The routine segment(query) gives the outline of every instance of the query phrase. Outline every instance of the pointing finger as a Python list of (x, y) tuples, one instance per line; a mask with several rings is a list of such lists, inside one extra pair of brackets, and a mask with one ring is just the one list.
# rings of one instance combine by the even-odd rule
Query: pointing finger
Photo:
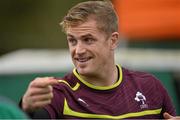
[(58, 84), (58, 81), (55, 79), (51, 77), (46, 77), (42, 78), (37, 78), (31, 82), (31, 86), (34, 87), (46, 87), (50, 85), (53, 85)]

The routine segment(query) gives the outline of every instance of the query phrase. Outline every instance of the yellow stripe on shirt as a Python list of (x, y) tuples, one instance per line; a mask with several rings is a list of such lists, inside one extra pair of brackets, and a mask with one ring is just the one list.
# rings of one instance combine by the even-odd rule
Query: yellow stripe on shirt
[(128, 118), (137, 117), (149, 115), (153, 115), (160, 114), (162, 110), (162, 108), (151, 110), (146, 110), (138, 112), (128, 113), (120, 115), (114, 116), (108, 115), (96, 114), (84, 113), (75, 111), (70, 108), (68, 104), (66, 98), (64, 101), (64, 109), (63, 114), (66, 115), (77, 117), (82, 118), (89, 118), (104, 119), (124, 119)]

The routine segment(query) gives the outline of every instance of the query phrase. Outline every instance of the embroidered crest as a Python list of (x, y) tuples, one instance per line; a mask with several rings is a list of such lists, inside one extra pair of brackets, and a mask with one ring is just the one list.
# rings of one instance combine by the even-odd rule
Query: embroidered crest
[(139, 91), (136, 93), (136, 97), (134, 98), (137, 102), (141, 102), (140, 105), (140, 107), (141, 109), (148, 108), (148, 105), (144, 102), (146, 101), (146, 97), (140, 92)]

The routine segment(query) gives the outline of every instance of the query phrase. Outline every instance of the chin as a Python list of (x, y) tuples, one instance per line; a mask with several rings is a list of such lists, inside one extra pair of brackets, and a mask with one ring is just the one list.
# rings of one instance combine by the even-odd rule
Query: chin
[(91, 74), (91, 70), (86, 66), (87, 67), (79, 67), (78, 65), (77, 69), (78, 73), (85, 76)]
[(84, 68), (77, 67), (77, 70), (79, 74), (84, 75), (88, 73), (88, 71)]
[(89, 62), (83, 63), (77, 63), (79, 62), (75, 63), (76, 68), (79, 74), (84, 75), (88, 75), (92, 73), (93, 71), (92, 67), (93, 68), (96, 66), (93, 66), (93, 64)]

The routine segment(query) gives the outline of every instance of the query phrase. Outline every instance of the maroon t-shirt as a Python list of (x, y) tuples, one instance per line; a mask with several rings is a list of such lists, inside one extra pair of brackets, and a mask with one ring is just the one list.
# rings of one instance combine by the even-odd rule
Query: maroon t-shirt
[(142, 72), (131, 71), (121, 67), (117, 65), (119, 72), (119, 79), (114, 85), (105, 87), (99, 86), (95, 86), (87, 82), (81, 78), (76, 69), (74, 69), (72, 73), (67, 74), (64, 78), (58, 79), (59, 83), (58, 85), (53, 86), (54, 98), (52, 99), (52, 103), (45, 107), (48, 112), (52, 118), (85, 118), (92, 119), (90, 118), (119, 119), (127, 119), (131, 118), (138, 119), (156, 119), (163, 118), (163, 113), (166, 112), (170, 113), (171, 115), (175, 115), (175, 110), (170, 99), (167, 92), (160, 82), (153, 76), (149, 74)]

